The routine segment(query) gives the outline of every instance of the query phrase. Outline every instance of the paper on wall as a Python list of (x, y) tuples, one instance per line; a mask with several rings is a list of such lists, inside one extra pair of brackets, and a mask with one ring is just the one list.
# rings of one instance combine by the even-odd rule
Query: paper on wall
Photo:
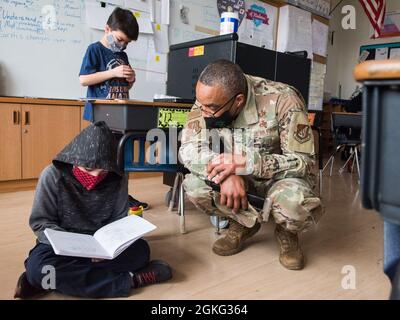
[(124, 0), (105, 0), (107, 1), (103, 1), (109, 4), (112, 4), (116, 6), (120, 6), (120, 7), (124, 6)]
[(312, 31), (311, 18), (311, 13), (293, 6), (286, 5), (280, 8), (278, 29), (277, 50), (281, 52), (289, 51), (290, 52), (307, 50), (308, 58), (313, 59)]
[(161, 0), (153, 0), (154, 2), (154, 22), (162, 23), (161, 22), (162, 18), (162, 14), (161, 10), (162, 6)]
[(165, 25), (169, 25), (170, 23), (170, 0), (161, 0), (161, 19), (160, 23)]
[(153, 34), (153, 30), (150, 18), (150, 13), (147, 12), (133, 11), (133, 13), (137, 20), (139, 27), (139, 32), (142, 33), (149, 34)]
[(148, 49), (147, 62), (146, 70), (161, 73), (166, 73), (167, 71), (167, 54), (156, 52), (155, 48), (155, 44), (153, 39), (149, 39)]
[(312, 29), (313, 49), (313, 53), (317, 54), (321, 56), (326, 57), (327, 55), (327, 47), (329, 31), (329, 27), (325, 24), (317, 20), (313, 20), (312, 25)]
[(129, 9), (135, 10), (137, 11), (146, 12), (150, 13), (150, 4), (151, 0), (125, 0), (124, 3), (125, 7)]
[(375, 60), (384, 60), (389, 58), (389, 48), (387, 47), (383, 47), (385, 48), (376, 48), (375, 55)]
[[(161, 23), (161, 15), (162, 17), (161, 8), (161, 1), (159, 0), (148, 0), (149, 2), (150, 21), (153, 23), (158, 22), (156, 23)], [(168, 9), (168, 22), (169, 20), (169, 7)]]
[(137, 77), (141, 76), (143, 80), (146, 79), (145, 81), (161, 83), (166, 83), (167, 59), (167, 55), (158, 53), (155, 50), (155, 44), (152, 35), (148, 34), (144, 34), (140, 36), (139, 35), (138, 40), (128, 45), (126, 52), (128, 56), (132, 68), (136, 71)]
[(390, 57), (388, 58), (393, 59), (400, 59), (400, 48), (390, 48)]
[(157, 0), (149, 0), (150, 2), (150, 19), (153, 24), (156, 20), (156, 16), (155, 18), (156, 15), (155, 13), (156, 9), (156, 6), (155, 1)]
[(309, 110), (322, 110), (323, 101), (324, 93), (324, 84), (326, 72), (326, 65), (321, 63), (313, 62), (310, 77), (309, 101), (308, 106)]
[(169, 46), (168, 29), (168, 25), (161, 24), (157, 23), (152, 23), (153, 32), (154, 34), (154, 38), (155, 50), (159, 53), (168, 53), (169, 51)]
[(86, 24), (91, 28), (95, 29), (104, 30), (105, 27), (108, 19), (115, 7), (115, 6), (110, 5), (106, 4), (105, 7), (102, 7), (101, 3), (97, 1), (87, 1), (86, 4)]
[(312, 75), (318, 75), (325, 76), (327, 68), (328, 67), (324, 64), (316, 62), (314, 62), (312, 68)]
[(274, 38), (276, 26), (276, 19), (278, 12), (277, 8), (268, 4), (255, 0), (246, 1), (245, 6), (246, 12), (242, 22), (239, 27), (238, 32), (240, 42), (241, 42), (269, 49), (274, 49)]

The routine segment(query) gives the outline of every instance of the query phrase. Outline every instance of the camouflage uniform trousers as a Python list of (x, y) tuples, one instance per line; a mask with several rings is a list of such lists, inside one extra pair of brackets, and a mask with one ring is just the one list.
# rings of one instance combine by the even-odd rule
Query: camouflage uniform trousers
[(308, 182), (302, 179), (296, 178), (287, 178), (277, 181), (265, 180), (261, 181), (244, 177), (247, 187), (248, 193), (254, 194), (265, 198), (263, 210), (259, 211), (249, 204), (248, 210), (241, 210), (236, 214), (232, 213), (232, 209), (219, 204), (219, 193), (215, 191), (202, 180), (193, 174), (188, 174), (185, 178), (183, 184), (187, 195), (190, 201), (201, 211), (209, 215), (216, 215), (226, 218), (230, 218), (249, 228), (255, 225), (256, 222), (267, 222), (271, 214), (275, 222), (290, 231), (295, 232), (304, 231), (318, 222), (324, 211), (320, 198), (313, 192)]

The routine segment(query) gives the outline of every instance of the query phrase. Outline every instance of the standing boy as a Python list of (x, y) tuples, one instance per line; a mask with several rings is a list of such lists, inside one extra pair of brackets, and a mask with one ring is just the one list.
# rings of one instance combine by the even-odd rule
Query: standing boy
[[(89, 46), (83, 59), (79, 77), (81, 85), (88, 87), (87, 94), (87, 98), (102, 99), (129, 99), (129, 92), (135, 81), (135, 72), (130, 66), (127, 54), (124, 51), (129, 43), (137, 40), (139, 33), (139, 29), (137, 21), (135, 17), (131, 11), (117, 7), (112, 13), (108, 19), (103, 38)], [(91, 102), (86, 102), (83, 117), (85, 120), (93, 122), (93, 108)], [(148, 204), (137, 200), (129, 195), (130, 206), (141, 206), (145, 209), (148, 209)]]

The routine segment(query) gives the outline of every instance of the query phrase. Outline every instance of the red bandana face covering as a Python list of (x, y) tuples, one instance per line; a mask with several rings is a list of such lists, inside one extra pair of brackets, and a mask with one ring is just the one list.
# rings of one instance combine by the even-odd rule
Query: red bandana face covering
[(98, 184), (107, 176), (107, 172), (105, 171), (100, 174), (97, 176), (93, 176), (88, 173), (83, 171), (77, 167), (75, 166), (74, 165), (72, 172), (76, 179), (81, 183), (83, 187), (90, 191), (91, 190)]

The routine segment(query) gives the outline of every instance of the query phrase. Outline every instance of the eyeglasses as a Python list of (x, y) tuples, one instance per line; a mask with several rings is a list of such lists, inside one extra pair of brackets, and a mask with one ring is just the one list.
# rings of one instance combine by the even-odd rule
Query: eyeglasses
[(216, 114), (230, 103), (233, 99), (237, 97), (240, 93), (237, 93), (227, 101), (221, 106), (218, 106), (216, 110), (212, 113), (206, 110), (204, 105), (199, 104), (195, 103), (194, 105), (196, 106), (203, 112), (214, 118), (215, 118), (215, 114)]

